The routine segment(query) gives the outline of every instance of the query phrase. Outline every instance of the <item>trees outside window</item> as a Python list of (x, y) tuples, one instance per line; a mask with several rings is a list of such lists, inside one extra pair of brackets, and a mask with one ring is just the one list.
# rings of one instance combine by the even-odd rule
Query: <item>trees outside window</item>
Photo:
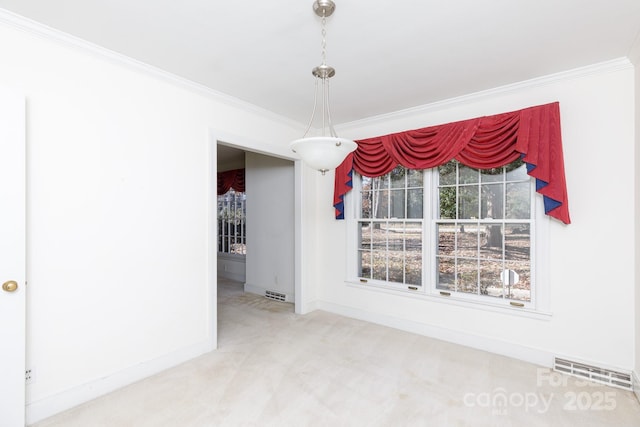
[(436, 200), (439, 210), (434, 221), (437, 244), (435, 249), (436, 289), (498, 298), (531, 301), (531, 183), (526, 171), (526, 166), (520, 159), (504, 167), (484, 170), (473, 169), (452, 161), (438, 168), (436, 174), (437, 187)]
[(428, 170), (410, 170), (400, 166), (384, 176), (375, 178), (355, 176), (357, 192), (354, 218), (356, 241), (355, 275), (358, 282), (376, 286), (385, 286), (430, 294), (477, 300), (532, 303), (533, 252), (532, 248), (535, 211), (532, 207), (533, 188), (524, 163), (520, 159), (503, 167), (483, 170), (470, 168), (453, 160), (439, 167)]

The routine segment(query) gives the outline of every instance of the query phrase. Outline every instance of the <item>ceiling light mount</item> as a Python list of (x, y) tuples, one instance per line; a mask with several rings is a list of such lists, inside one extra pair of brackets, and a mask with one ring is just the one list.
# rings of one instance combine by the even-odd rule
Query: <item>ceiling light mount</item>
[[(313, 110), (309, 124), (302, 138), (290, 143), (290, 148), (299, 155), (305, 163), (325, 174), (327, 170), (334, 169), (340, 165), (348, 154), (357, 148), (357, 144), (353, 141), (338, 137), (332, 124), (329, 103), (329, 79), (335, 75), (335, 69), (326, 64), (326, 18), (335, 12), (335, 3), (331, 0), (316, 0), (313, 5), (313, 9), (316, 15), (322, 18), (322, 64), (313, 68), (312, 73), (316, 80)], [(318, 91), (321, 87), (321, 136), (313, 137), (306, 137), (313, 124), (318, 103)]]
[(328, 17), (332, 15), (335, 10), (335, 3), (331, 0), (316, 0), (313, 5), (313, 9), (316, 14), (320, 17)]

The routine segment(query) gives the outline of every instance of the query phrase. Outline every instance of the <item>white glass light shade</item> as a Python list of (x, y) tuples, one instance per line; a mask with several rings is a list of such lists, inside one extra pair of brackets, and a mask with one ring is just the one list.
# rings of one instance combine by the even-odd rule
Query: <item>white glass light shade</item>
[(348, 154), (356, 149), (357, 145), (354, 141), (343, 138), (335, 137), (312, 137), (295, 140), (289, 144), (290, 148), (300, 156), (304, 162), (311, 167), (324, 173), (330, 169), (334, 169), (341, 164)]

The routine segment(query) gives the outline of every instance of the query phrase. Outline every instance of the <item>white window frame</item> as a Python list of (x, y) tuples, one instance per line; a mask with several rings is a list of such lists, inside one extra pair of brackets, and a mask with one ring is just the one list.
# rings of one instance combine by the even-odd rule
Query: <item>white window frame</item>
[(545, 214), (542, 196), (535, 192), (535, 179), (531, 177), (532, 216), (530, 260), (531, 266), (531, 296), (528, 302), (505, 299), (501, 299), (458, 292), (451, 292), (448, 296), (441, 293), (442, 289), (436, 289), (437, 272), (435, 268), (435, 256), (437, 245), (436, 225), (439, 206), (436, 205), (434, 195), (437, 190), (436, 168), (425, 171), (424, 178), (423, 240), (422, 275), (422, 287), (357, 277), (358, 255), (358, 223), (359, 197), (362, 189), (360, 176), (354, 171), (352, 183), (354, 188), (345, 196), (345, 219), (347, 223), (347, 240), (346, 285), (362, 289), (389, 293), (401, 296), (408, 296), (440, 303), (452, 304), (471, 308), (510, 313), (535, 318), (546, 318), (551, 315), (550, 304), (549, 273), (549, 217)]

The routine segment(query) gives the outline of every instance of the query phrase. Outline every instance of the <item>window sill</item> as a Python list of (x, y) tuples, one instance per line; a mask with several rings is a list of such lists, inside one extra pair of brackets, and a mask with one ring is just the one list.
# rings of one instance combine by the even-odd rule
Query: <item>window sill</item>
[(552, 313), (527, 307), (515, 307), (502, 304), (494, 304), (487, 302), (472, 301), (466, 300), (453, 296), (444, 296), (428, 294), (422, 289), (414, 290), (394, 288), (369, 282), (365, 284), (354, 280), (349, 280), (344, 283), (350, 287), (358, 289), (389, 294), (407, 298), (411, 298), (436, 303), (448, 304), (471, 309), (498, 313), (515, 316), (547, 321), (551, 320)]

